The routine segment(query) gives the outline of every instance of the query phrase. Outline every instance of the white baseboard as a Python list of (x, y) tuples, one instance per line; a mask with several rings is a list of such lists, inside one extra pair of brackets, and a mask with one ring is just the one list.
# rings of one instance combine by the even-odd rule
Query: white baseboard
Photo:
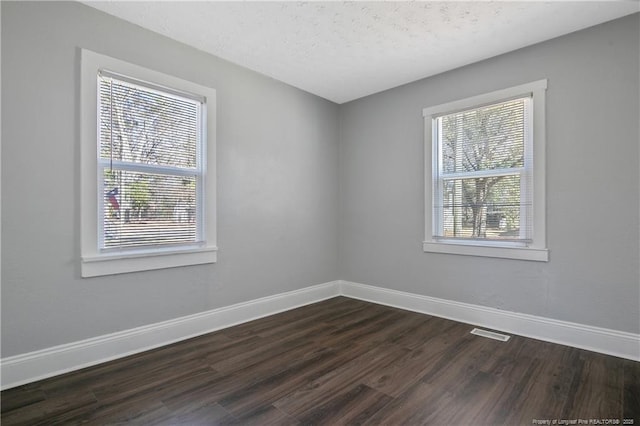
[(640, 361), (640, 335), (501, 310), (345, 281), (335, 281), (267, 297), (145, 326), (1, 359), (1, 390), (6, 389), (152, 349), (256, 319), (341, 295), (352, 298), (463, 322), (504, 332), (575, 347), (633, 360)]
[(527, 337), (602, 353), (640, 362), (640, 335), (636, 334), (519, 313), (500, 310), (481, 306), (425, 296), (345, 281), (340, 281), (340, 292), (344, 296), (440, 317)]
[(262, 298), (175, 319), (58, 346), (5, 358), (0, 361), (2, 390), (105, 362), (208, 333), (214, 331), (337, 296), (339, 292), (339, 282), (335, 281), (302, 289)]

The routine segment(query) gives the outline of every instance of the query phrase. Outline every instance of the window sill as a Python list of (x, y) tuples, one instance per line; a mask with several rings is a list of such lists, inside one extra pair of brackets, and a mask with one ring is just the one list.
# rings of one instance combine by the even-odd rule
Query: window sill
[(440, 253), (462, 255), (501, 258), (545, 262), (549, 262), (549, 250), (545, 249), (525, 247), (508, 247), (484, 246), (469, 244), (459, 244), (444, 242), (436, 242), (424, 241), (423, 246), (424, 252)]
[(81, 267), (81, 274), (83, 278), (160, 269), (201, 264), (214, 263), (217, 261), (217, 247), (205, 247), (194, 249), (147, 253), (139, 253), (128, 255), (119, 254), (115, 255), (105, 255), (83, 256)]

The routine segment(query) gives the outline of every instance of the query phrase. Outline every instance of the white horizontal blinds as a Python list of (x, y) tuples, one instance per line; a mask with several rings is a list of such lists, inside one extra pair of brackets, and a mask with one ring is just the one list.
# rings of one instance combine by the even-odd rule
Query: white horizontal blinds
[(104, 241), (103, 248), (126, 248), (173, 244), (196, 243), (196, 180), (192, 177), (140, 173), (104, 168), (104, 180), (111, 183), (106, 189), (104, 208)]
[(151, 89), (103, 76), (100, 80), (100, 157), (129, 162), (190, 168), (196, 168), (196, 152), (199, 129), (199, 114), (200, 102), (160, 93)]
[(531, 216), (530, 159), (530, 97), (525, 97), (440, 116), (435, 119), (436, 135), (438, 147), (435, 211), (437, 219), (434, 233), (435, 237), (480, 240), (499, 240), (528, 241), (531, 237)]
[(98, 75), (99, 85), (99, 184), (102, 188), (99, 195), (100, 211), (99, 247), (104, 250), (134, 248), (147, 248), (174, 245), (194, 244), (202, 241), (201, 217), (203, 168), (200, 159), (202, 104), (197, 100), (177, 95), (175, 91), (164, 93), (153, 85), (116, 78), (108, 73)]

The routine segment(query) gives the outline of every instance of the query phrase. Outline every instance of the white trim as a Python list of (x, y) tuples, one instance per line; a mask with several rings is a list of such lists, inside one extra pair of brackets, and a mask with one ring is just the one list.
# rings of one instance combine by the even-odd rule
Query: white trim
[(3, 390), (159, 347), (260, 318), (338, 296), (343, 296), (453, 320), (508, 333), (575, 347), (633, 360), (640, 361), (640, 335), (502, 310), (344, 281), (333, 281), (327, 283), (279, 294), (145, 326), (1, 359), (0, 364)]
[(339, 294), (339, 282), (335, 281), (258, 299), (179, 318), (84, 340), (5, 358), (0, 361), (2, 390), (105, 362), (198, 336), (235, 325), (334, 297)]
[(423, 241), (423, 251), (428, 252), (451, 254), (501, 258), (523, 260), (548, 262), (549, 258), (549, 249), (539, 249), (527, 247), (516, 247), (479, 245), (470, 243), (439, 242)]
[(539, 80), (499, 90), (441, 104), (436, 106), (423, 108), (423, 116), (427, 117), (439, 115), (446, 115), (465, 110), (474, 107), (478, 108), (498, 101), (505, 101), (510, 99), (514, 99), (520, 96), (540, 90), (544, 91), (547, 87), (547, 79)]
[[(80, 193), (81, 277), (89, 277), (208, 263), (217, 262), (216, 223), (216, 90), (208, 87), (90, 51), (86, 49), (80, 49), (80, 154), (81, 188)], [(142, 256), (134, 251), (122, 251), (118, 257), (98, 250), (98, 199), (99, 193), (96, 182), (99, 164), (97, 152), (97, 77), (98, 71), (105, 67), (122, 72), (131, 78), (143, 81), (153, 81), (153, 86), (172, 88), (187, 93), (197, 93), (206, 101), (200, 109), (203, 115), (201, 137), (205, 139), (199, 159), (203, 164), (204, 171), (193, 174), (203, 180), (197, 196), (204, 201), (204, 217), (198, 227), (204, 231), (204, 249), (192, 250), (187, 247), (183, 250), (169, 250), (162, 248), (157, 251), (157, 256), (149, 255)], [(128, 165), (128, 169), (137, 170), (149, 169), (147, 166), (135, 166)], [(192, 174), (191, 170), (178, 173)], [(171, 168), (153, 167), (162, 170)]]
[(636, 334), (542, 317), (507, 311), (476, 305), (431, 297), (356, 283), (343, 281), (340, 283), (341, 294), (348, 297), (449, 319), (512, 334), (579, 348), (636, 361), (640, 361), (640, 334)]
[(144, 252), (134, 251), (126, 254), (120, 251), (115, 254), (106, 254), (98, 256), (82, 256), (82, 277), (85, 278), (147, 270), (160, 269), (183, 266), (212, 263), (217, 262), (217, 247), (202, 247), (200, 248), (187, 249), (168, 251), (162, 251)]
[(441, 178), (443, 181), (475, 178), (489, 177), (510, 176), (518, 176), (526, 172), (524, 167), (512, 167), (514, 168), (490, 169), (481, 170), (462, 172), (449, 172), (441, 174)]

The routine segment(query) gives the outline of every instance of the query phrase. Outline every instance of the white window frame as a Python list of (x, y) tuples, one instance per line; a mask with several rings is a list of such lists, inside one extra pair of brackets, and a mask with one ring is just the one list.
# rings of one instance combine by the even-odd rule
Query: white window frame
[[(501, 258), (537, 261), (549, 261), (549, 251), (546, 244), (545, 168), (545, 145), (546, 141), (545, 118), (545, 99), (547, 80), (545, 79), (447, 103), (423, 109), (425, 141), (424, 145), (425, 165), (425, 238), (423, 242), (423, 251), (429, 252)], [(528, 243), (490, 240), (458, 240), (435, 237), (434, 231), (439, 224), (439, 218), (434, 214), (437, 195), (433, 184), (437, 180), (438, 152), (435, 124), (436, 117), (527, 96), (532, 96), (532, 121), (531, 160), (523, 172), (532, 174), (532, 240)]]
[[(80, 196), (81, 270), (81, 277), (90, 277), (217, 262), (216, 227), (216, 90), (204, 86), (81, 48), (80, 123), (80, 160), (81, 192)], [(98, 173), (99, 166), (98, 149), (98, 72), (105, 70), (152, 84), (157, 87), (164, 87), (201, 96), (207, 104), (202, 108), (204, 128), (201, 136), (204, 140), (202, 157), (203, 167), (201, 195), (203, 202), (202, 223), (204, 242), (197, 245), (188, 245), (173, 247), (156, 247), (121, 250), (100, 250), (99, 245), (100, 215), (99, 198), (102, 194), (99, 189), (102, 180)]]

